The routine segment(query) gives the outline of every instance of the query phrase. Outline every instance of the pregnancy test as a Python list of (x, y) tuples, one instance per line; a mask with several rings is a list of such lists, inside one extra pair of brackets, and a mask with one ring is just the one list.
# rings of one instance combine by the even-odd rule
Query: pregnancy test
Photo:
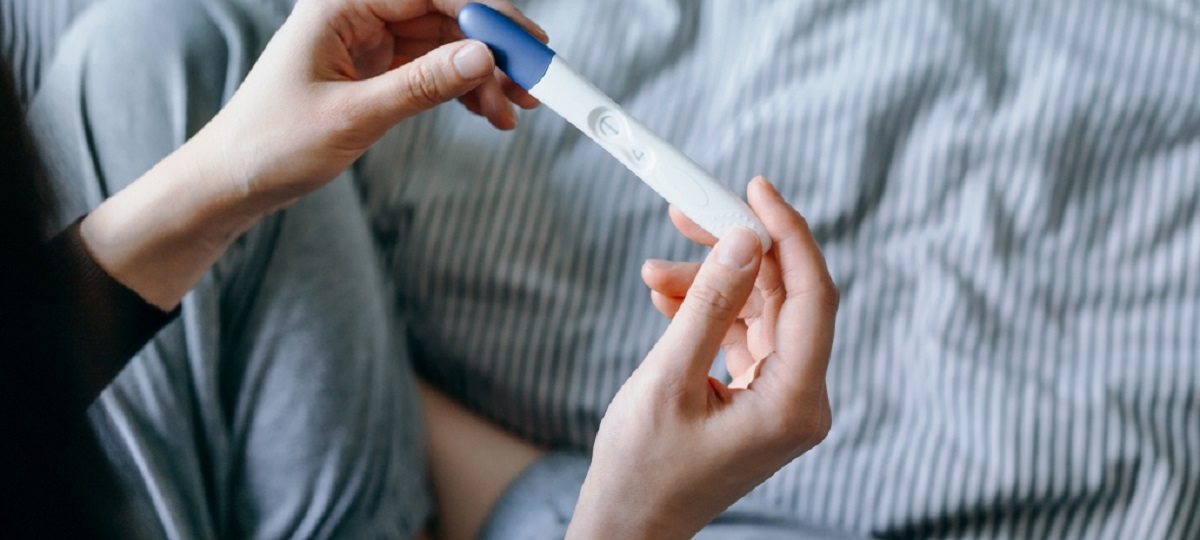
[(732, 228), (743, 227), (752, 230), (759, 236), (764, 251), (771, 248), (771, 240), (762, 223), (743, 200), (699, 165), (626, 112), (610, 98), (583, 77), (553, 51), (507, 17), (495, 10), (479, 3), (469, 3), (461, 9), (458, 16), (459, 25), (466, 37), (484, 42), (492, 51), (498, 67), (518, 85), (591, 138), (671, 204), (705, 230), (719, 238)]

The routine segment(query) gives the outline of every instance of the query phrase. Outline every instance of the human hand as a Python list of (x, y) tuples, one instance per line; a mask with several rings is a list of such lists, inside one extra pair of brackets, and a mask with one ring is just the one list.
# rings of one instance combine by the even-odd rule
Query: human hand
[[(496, 69), (491, 53), (482, 43), (464, 40), (454, 17), (467, 0), (300, 0), (224, 110), (196, 138), (210, 142), (211, 160), (228, 163), (227, 175), (250, 200), (270, 211), (320, 186), (341, 172), (397, 122), (456, 97), (470, 110), (487, 118), (496, 128), (511, 129), (517, 123), (513, 103), (530, 109), (538, 102)], [(505, 0), (484, 0), (487, 4), (511, 17), (544, 41), (546, 34)]]
[[(731, 231), (720, 243), (681, 214), (672, 212), (673, 222), (689, 238), (716, 247), (703, 264), (649, 263), (643, 271), (656, 307), (674, 319), (661, 339), (614, 398), (601, 424), (590, 469), (567, 538), (688, 538), (732, 503), (824, 438), (832, 422), (824, 378), (833, 340), (837, 293), (821, 254), (803, 218), (764, 179), (756, 178), (749, 187), (749, 203), (766, 227), (776, 246), (763, 257), (757, 236), (749, 230)], [(728, 387), (706, 375), (719, 346), (725, 348), (730, 370), (739, 384)]]
[[(330, 181), (399, 121), (455, 97), (502, 129), (515, 127), (514, 102), (529, 109), (538, 102), (499, 72), (485, 44), (463, 40), (454, 15), (470, 0), (300, 0), (288, 20), (273, 37), (239, 89), (218, 115), (181, 147), (91, 213), (81, 224), (81, 236), (99, 265), (147, 301), (166, 310), (171, 310), (235, 240), (264, 216)], [(546, 35), (505, 0), (483, 0), (544, 40)]]

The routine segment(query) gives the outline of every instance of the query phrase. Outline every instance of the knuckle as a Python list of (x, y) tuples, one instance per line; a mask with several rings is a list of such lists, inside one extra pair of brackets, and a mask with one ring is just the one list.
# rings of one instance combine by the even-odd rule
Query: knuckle
[(832, 419), (831, 408), (826, 394), (822, 393), (819, 404), (813, 414), (806, 415), (802, 425), (798, 428), (804, 436), (801, 442), (800, 451), (807, 451), (821, 442), (828, 436), (832, 426)]
[(417, 62), (413, 64), (413, 68), (410, 72), (408, 83), (408, 94), (413, 102), (422, 106), (431, 106), (440, 103), (443, 99), (438, 75), (432, 67), (426, 64)]
[(816, 288), (814, 292), (819, 303), (830, 311), (836, 313), (840, 303), (840, 292), (837, 286), (830, 278), (822, 281)]
[(809, 227), (808, 220), (792, 205), (788, 203), (788, 211), (784, 213), (783, 217), (785, 227), (790, 231), (801, 232), (805, 232), (809, 231)]
[(811, 448), (825, 440), (829, 433), (832, 425), (832, 418), (828, 408), (826, 408), (814, 416), (813, 422), (810, 428), (807, 432), (808, 437), (804, 443), (805, 449)]
[(808, 220), (793, 206), (789, 204), (791, 206), (791, 210), (788, 214), (790, 224), (795, 228), (807, 231), (809, 227)]
[(767, 422), (764, 426), (765, 431), (764, 440), (769, 442), (780, 454), (789, 455), (795, 455), (807, 437), (797, 426), (796, 418), (777, 417), (774, 421)]
[[(810, 299), (823, 309), (831, 313), (836, 313), (840, 302), (840, 291), (830, 276), (826, 275), (808, 284), (803, 290), (795, 291), (797, 295)], [(800, 269), (785, 270), (785, 281), (803, 281), (806, 277), (806, 273)]]
[(734, 311), (740, 311), (740, 307), (727, 292), (710, 285), (696, 285), (687, 295), (693, 299), (694, 304), (699, 311), (714, 319), (723, 318)]
[(782, 282), (762, 289), (760, 290), (764, 301), (769, 302), (780, 302), (787, 298), (787, 291)]
[(816, 408), (776, 415), (773, 421), (766, 422), (764, 426), (766, 440), (777, 446), (780, 452), (794, 456), (802, 454), (823, 441), (828, 435), (832, 426), (832, 416), (828, 405), (823, 405)]

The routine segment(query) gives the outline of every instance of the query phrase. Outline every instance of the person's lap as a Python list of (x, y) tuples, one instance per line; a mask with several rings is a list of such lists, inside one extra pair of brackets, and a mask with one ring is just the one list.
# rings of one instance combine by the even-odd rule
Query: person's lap
[[(187, 537), (375, 536), (410, 537), (421, 528), (428, 512), (420, 428), (405, 349), (389, 336), (399, 335), (388, 314), (390, 294), (380, 275), (364, 217), (348, 174), (262, 223), (242, 238), (183, 302), (181, 315), (135, 358), (89, 413), (151, 536)], [(63, 217), (71, 220), (122, 188), (197, 131), (229, 97), (280, 20), (273, 11), (230, 0), (155, 3), (142, 0), (97, 0), (71, 27), (33, 100), (30, 113), (64, 196)], [(557, 538), (563, 536), (589, 461), (580, 453), (555, 453), (536, 463), (503, 494), (485, 527), (484, 538)], [(792, 538), (804, 530), (797, 524), (764, 520), (749, 501), (707, 527), (700, 537)]]
[[(423, 526), (428, 509), (418, 411), (404, 349), (393, 340), (388, 297), (358, 199), (348, 175), (264, 221), (236, 243), (182, 304), (181, 315), (140, 352), (89, 413), (155, 537), (411, 537)], [(229, 97), (280, 20), (268, 14), (227, 1), (167, 2), (105, 0), (97, 2), (71, 26), (31, 106), (31, 119), (64, 197), (64, 217), (71, 220), (122, 188), (201, 128)]]
[[(133, 360), (89, 413), (152, 536), (187, 537), (235, 536), (246, 537), (377, 535), (408, 537), (420, 528), (427, 513), (420, 431), (404, 349), (393, 342), (385, 289), (349, 174), (259, 225), (236, 244), (183, 303), (181, 315)], [(279, 21), (266, 10), (259, 12), (232, 1), (151, 4), (140, 0), (98, 0), (70, 27), (32, 105), (31, 116), (58, 180), (65, 219), (73, 219), (123, 187), (202, 127), (234, 90)], [(489, 538), (563, 535), (588, 461), (580, 454), (553, 454), (523, 475), (498, 503), (484, 534)], [(735, 525), (760, 537), (777, 529), (791, 535), (793, 528), (746, 522)], [(707, 530), (719, 536), (734, 531), (720, 521)]]

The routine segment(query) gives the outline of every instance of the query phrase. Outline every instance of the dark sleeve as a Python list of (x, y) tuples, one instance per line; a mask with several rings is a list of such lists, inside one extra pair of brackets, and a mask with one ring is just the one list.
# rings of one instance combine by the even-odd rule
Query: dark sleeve
[(82, 242), (79, 220), (50, 241), (49, 250), (55, 274), (53, 278), (60, 283), (58, 290), (66, 292), (65, 325), (57, 332), (69, 345), (69, 356), (75, 364), (82, 394), (79, 398), (84, 406), (90, 404), (124, 367), (131, 358), (165, 325), (178, 315), (179, 308), (168, 313), (147, 302), (136, 293), (114, 279), (97, 264)]

